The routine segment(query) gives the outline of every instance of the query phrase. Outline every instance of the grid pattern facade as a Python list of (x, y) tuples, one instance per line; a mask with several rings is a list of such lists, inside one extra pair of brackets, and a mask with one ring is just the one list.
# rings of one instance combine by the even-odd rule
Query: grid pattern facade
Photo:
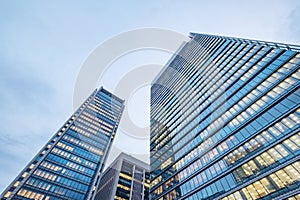
[(167, 200), (172, 199), (220, 199), (224, 200), (245, 199), (294, 199), (299, 197), (300, 189), (300, 127), (300, 61), (299, 46), (210, 35), (191, 33), (189, 42), (183, 44), (158, 76), (152, 83), (151, 94), (150, 179), (150, 195), (151, 199)]
[(150, 184), (149, 175), (149, 165), (126, 154), (121, 153), (119, 157), (106, 169), (100, 182), (97, 192), (95, 200), (113, 200), (111, 199), (120, 200), (149, 200), (149, 188)]
[(37, 155), (25, 168), (6, 190), (0, 198), (4, 200), (8, 199), (21, 200), (29, 199), (44, 200), (63, 200), (75, 199), (82, 200), (93, 199), (95, 193), (95, 189), (99, 183), (101, 174), (103, 170), (103, 165), (105, 161), (118, 126), (123, 109), (124, 101), (113, 95), (101, 87), (99, 90), (95, 90), (73, 115), (67, 121), (41, 150)]

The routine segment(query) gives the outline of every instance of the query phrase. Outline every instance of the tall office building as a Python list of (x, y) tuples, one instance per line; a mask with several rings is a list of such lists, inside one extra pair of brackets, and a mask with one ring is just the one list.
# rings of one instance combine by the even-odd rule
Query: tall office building
[(25, 168), (9, 186), (4, 192), (1, 197), (2, 200), (11, 199), (15, 200), (19, 199), (54, 200), (70, 199), (85, 200), (93, 199), (103, 171), (103, 166), (108, 154), (120, 120), (124, 105), (124, 101), (110, 93), (101, 87), (99, 90), (95, 90), (80, 107), (66, 122)]
[(135, 158), (124, 153), (121, 153), (104, 172), (97, 190), (95, 200), (149, 200), (149, 188), (150, 184), (149, 175), (149, 165)]
[(243, 199), (294, 199), (299, 198), (300, 188), (300, 133), (300, 46), (228, 37), (191, 33), (189, 42), (182, 45), (152, 83), (151, 92), (151, 125), (150, 158), (151, 164), (150, 177), (151, 181), (150, 188), (151, 199), (188, 199), (192, 200), (203, 199), (220, 199), (224, 200)]

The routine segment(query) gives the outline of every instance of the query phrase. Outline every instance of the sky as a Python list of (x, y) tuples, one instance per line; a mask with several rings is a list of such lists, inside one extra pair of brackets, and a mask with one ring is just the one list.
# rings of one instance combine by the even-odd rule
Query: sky
[[(61, 0), (46, 1), (16, 0), (8, 1), (2, 0), (0, 4), (0, 92), (0, 128), (0, 192), (2, 192), (73, 112), (73, 99), (75, 84), (81, 68), (91, 53), (106, 41), (124, 32), (149, 27), (171, 30), (187, 36), (189, 32), (205, 33), (296, 44), (300, 44), (300, 1), (296, 0), (260, 0), (244, 1), (236, 0), (220, 1), (191, 0), (181, 1), (177, 0), (143, 1), (138, 0), (122, 1), (81, 1)], [(114, 76), (117, 70), (122, 69), (124, 73), (144, 65), (156, 64), (156, 70), (161, 68), (170, 57), (170, 53), (157, 50), (145, 50), (126, 55), (112, 63), (111, 67), (99, 83), (109, 90), (113, 90), (121, 81), (123, 75)], [(129, 116), (136, 125), (144, 128), (149, 126), (149, 85), (145, 84), (133, 91), (127, 102)], [(116, 151), (124, 151), (134, 154), (148, 162), (147, 158), (143, 154), (148, 148), (148, 141), (144, 138), (140, 143), (126, 138), (125, 133), (119, 132), (115, 140), (113, 155), (109, 156), (109, 163), (116, 155)], [(150, 75), (144, 74), (149, 79)]]

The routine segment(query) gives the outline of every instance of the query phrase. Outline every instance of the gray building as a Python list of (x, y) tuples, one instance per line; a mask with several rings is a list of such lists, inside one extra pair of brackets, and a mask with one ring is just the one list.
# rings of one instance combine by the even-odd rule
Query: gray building
[(119, 124), (124, 105), (124, 100), (120, 99), (101, 87), (99, 90), (95, 90), (79, 108), (62, 126), (38, 153), (3, 193), (0, 198), (2, 200), (25, 200), (29, 199), (42, 200), (68, 200), (72, 199), (81, 200), (86, 200), (93, 199), (95, 195), (95, 191), (100, 181), (100, 177), (104, 168), (104, 163), (108, 154)]
[(124, 153), (121, 153), (111, 164), (104, 172), (97, 190), (97, 192), (95, 200), (148, 200), (149, 198), (149, 186), (150, 182), (149, 177), (149, 165), (131, 156)]

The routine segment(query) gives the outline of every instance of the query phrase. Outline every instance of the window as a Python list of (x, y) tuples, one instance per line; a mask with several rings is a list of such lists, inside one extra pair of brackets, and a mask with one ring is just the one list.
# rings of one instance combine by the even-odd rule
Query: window
[(282, 179), (282, 181), (285, 185), (289, 185), (289, 184), (293, 183), (293, 181), (284, 170), (280, 170), (275, 173), (279, 178), (281, 181)]
[(261, 156), (264, 160), (265, 161), (269, 164), (267, 165), (270, 165), (274, 163), (276, 161), (268, 154), (270, 153), (264, 152), (265, 153), (261, 154)]
[(257, 182), (253, 183), (253, 185), (258, 193), (260, 197), (266, 196), (268, 193), (267, 191), (261, 183), (260, 181), (255, 181)]
[(258, 199), (260, 197), (253, 185), (252, 184), (248, 186), (247, 185), (247, 190), (248, 190), (253, 199)]
[(255, 158), (256, 162), (257, 160), (259, 164), (264, 167), (268, 165), (261, 157), (262, 156), (258, 156)]
[(282, 182), (277, 176), (278, 175), (272, 174), (268, 177), (270, 177), (272, 181), (274, 181), (277, 186), (277, 187), (282, 188), (285, 186)]
[(276, 145), (275, 148), (277, 151), (277, 152), (281, 152), (279, 153), (284, 157), (288, 156), (290, 154), (287, 150), (283, 145), (279, 144), (280, 145)]
[(292, 166), (288, 166), (284, 169), (289, 176), (290, 176), (293, 181), (296, 181), (300, 180), (300, 173)]
[(252, 199), (252, 198), (249, 193), (247, 189), (245, 188), (243, 188), (242, 191), (244, 195), (245, 195), (247, 199)]
[(3, 196), (6, 198), (8, 198), (11, 194), (11, 192), (9, 191)]
[(283, 142), (290, 150), (295, 151), (299, 149), (299, 146), (295, 144), (292, 140), (288, 139)]
[(264, 178), (260, 180), (260, 181), (265, 188), (267, 192), (267, 193), (271, 193), (275, 191), (276, 190), (272, 184), (271, 184), (267, 178)]
[(276, 161), (281, 159), (282, 157), (276, 150), (272, 148), (273, 149), (271, 149), (267, 151), (272, 158)]

